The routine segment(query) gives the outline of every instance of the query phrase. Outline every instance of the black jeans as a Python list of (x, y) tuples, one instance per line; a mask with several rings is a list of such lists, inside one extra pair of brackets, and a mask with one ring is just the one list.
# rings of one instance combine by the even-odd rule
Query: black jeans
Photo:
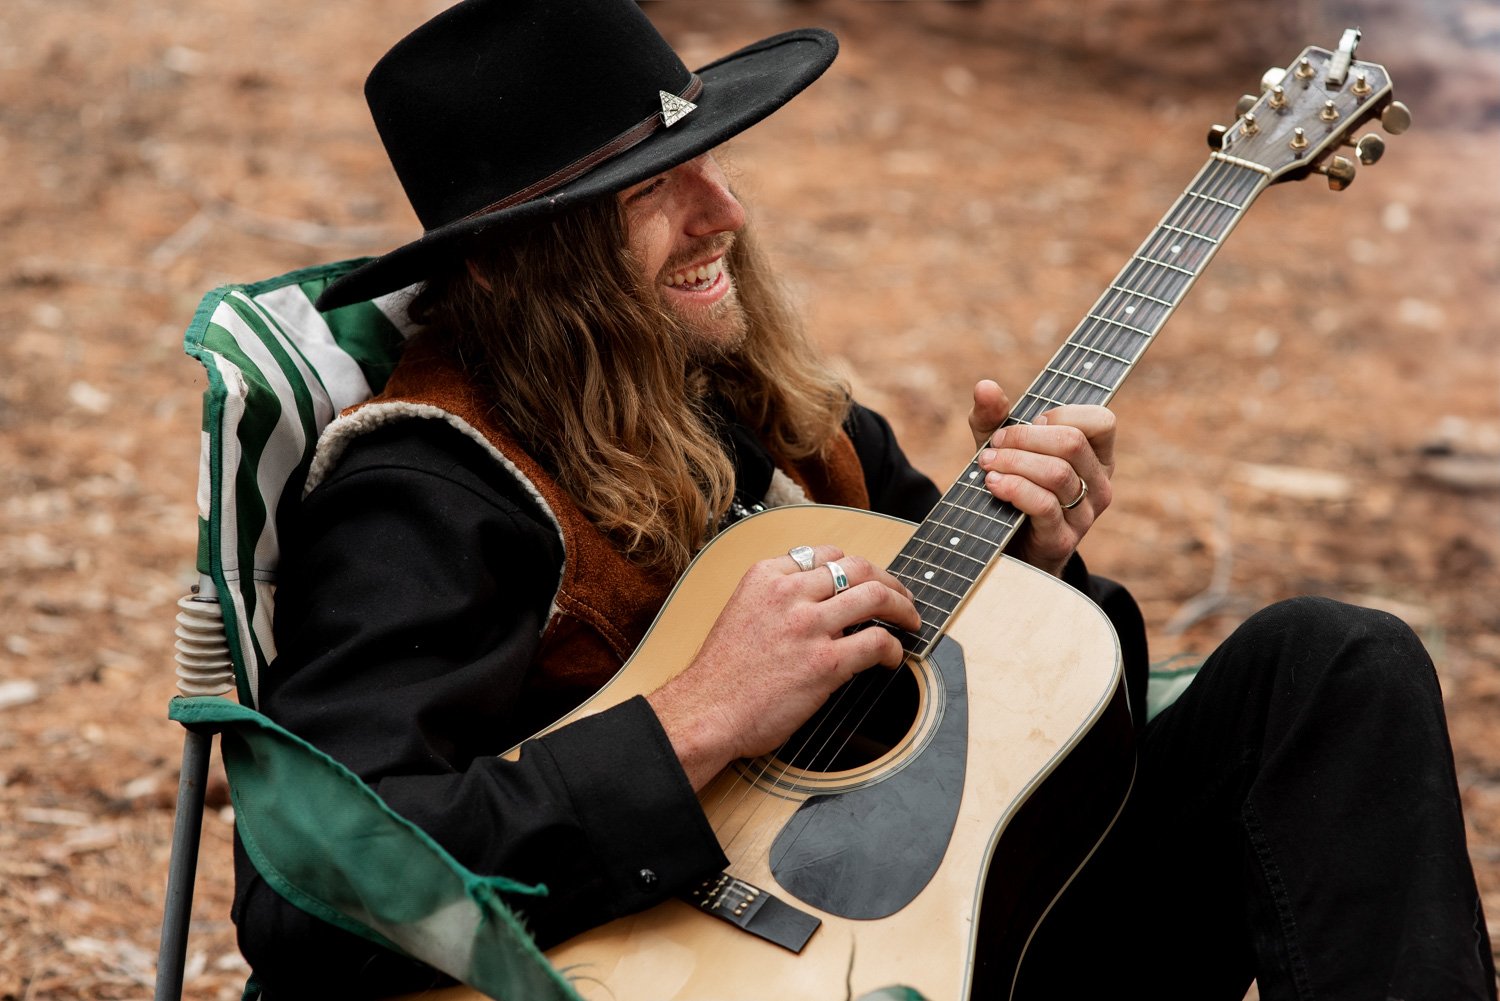
[(1022, 969), (1020, 996), (1028, 999), (1116, 997), (1239, 1001), (1254, 978), (1265, 1001), (1348, 998), (1362, 1001), (1495, 999), (1494, 963), (1467, 850), (1452, 755), (1437, 681), (1429, 658), (1412, 632), (1391, 615), (1306, 597), (1278, 604), (1252, 617), (1210, 657), (1188, 691), (1140, 732), (1136, 786), (1118, 824), (1040, 929)]

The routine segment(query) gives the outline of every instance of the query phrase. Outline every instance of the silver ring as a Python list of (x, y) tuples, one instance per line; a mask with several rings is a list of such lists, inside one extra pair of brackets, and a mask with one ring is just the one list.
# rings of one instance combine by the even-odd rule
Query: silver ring
[(1062, 510), (1070, 510), (1078, 506), (1088, 494), (1088, 486), (1085, 480), (1080, 476), (1080, 491), (1078, 495), (1075, 499), (1068, 503), (1061, 505)]
[(800, 545), (792, 548), (787, 553), (802, 571), (808, 571), (814, 568), (815, 551), (811, 546)]
[(824, 565), (831, 573), (835, 596), (848, 589), (849, 585), (848, 577), (841, 565), (835, 561), (830, 560)]

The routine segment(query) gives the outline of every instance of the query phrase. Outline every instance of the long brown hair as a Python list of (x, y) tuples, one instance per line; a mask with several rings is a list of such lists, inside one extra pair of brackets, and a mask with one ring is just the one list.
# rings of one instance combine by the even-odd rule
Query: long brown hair
[(651, 276), (643, 277), (627, 249), (624, 217), (615, 199), (607, 199), (513, 232), (434, 277), (411, 306), (412, 317), (434, 335), (450, 338), (463, 363), (489, 395), (499, 418), (555, 477), (589, 519), (634, 562), (651, 569), (679, 572), (711, 534), (732, 499), (734, 473), (707, 407), (718, 395), (781, 461), (801, 459), (825, 450), (849, 407), (847, 388), (826, 368), (807, 340), (800, 319), (747, 226), (725, 258), (747, 320), (747, 337), (729, 353), (704, 360), (699, 339), (658, 306)]

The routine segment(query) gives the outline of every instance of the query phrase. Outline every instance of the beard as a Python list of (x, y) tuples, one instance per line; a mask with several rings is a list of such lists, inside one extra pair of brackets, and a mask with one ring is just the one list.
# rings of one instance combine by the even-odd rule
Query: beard
[[(688, 249), (666, 262), (650, 286), (657, 307), (669, 321), (694, 362), (701, 364), (730, 356), (741, 348), (749, 334), (749, 322), (727, 261), (734, 242), (733, 234), (724, 234)], [(705, 306), (684, 302), (666, 287), (667, 277), (694, 261), (722, 253), (722, 279), (729, 287), (719, 299)]]

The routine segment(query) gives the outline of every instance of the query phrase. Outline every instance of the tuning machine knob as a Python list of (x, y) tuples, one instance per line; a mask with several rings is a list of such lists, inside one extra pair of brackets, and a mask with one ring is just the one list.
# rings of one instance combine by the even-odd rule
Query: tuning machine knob
[(1223, 125), (1216, 124), (1209, 127), (1206, 138), (1206, 142), (1210, 149), (1217, 151), (1223, 148), (1226, 136), (1229, 128)]
[(1356, 169), (1354, 163), (1346, 157), (1335, 155), (1328, 162), (1315, 168), (1316, 172), (1326, 176), (1331, 189), (1335, 191), (1341, 191), (1347, 188), (1355, 179)]
[(1272, 67), (1263, 74), (1260, 85), (1262, 93), (1269, 92), (1282, 84), (1287, 74), (1286, 70), (1281, 67)]
[(1401, 101), (1391, 101), (1381, 113), (1381, 123), (1387, 132), (1393, 135), (1403, 134), (1412, 125), (1412, 118), (1409, 109)]
[(1386, 144), (1383, 138), (1375, 133), (1368, 133), (1353, 144), (1357, 157), (1362, 164), (1370, 165), (1379, 161), (1385, 152)]
[(1235, 112), (1236, 117), (1242, 117), (1256, 105), (1259, 99), (1257, 95), (1247, 94), (1241, 96), (1236, 105)]

